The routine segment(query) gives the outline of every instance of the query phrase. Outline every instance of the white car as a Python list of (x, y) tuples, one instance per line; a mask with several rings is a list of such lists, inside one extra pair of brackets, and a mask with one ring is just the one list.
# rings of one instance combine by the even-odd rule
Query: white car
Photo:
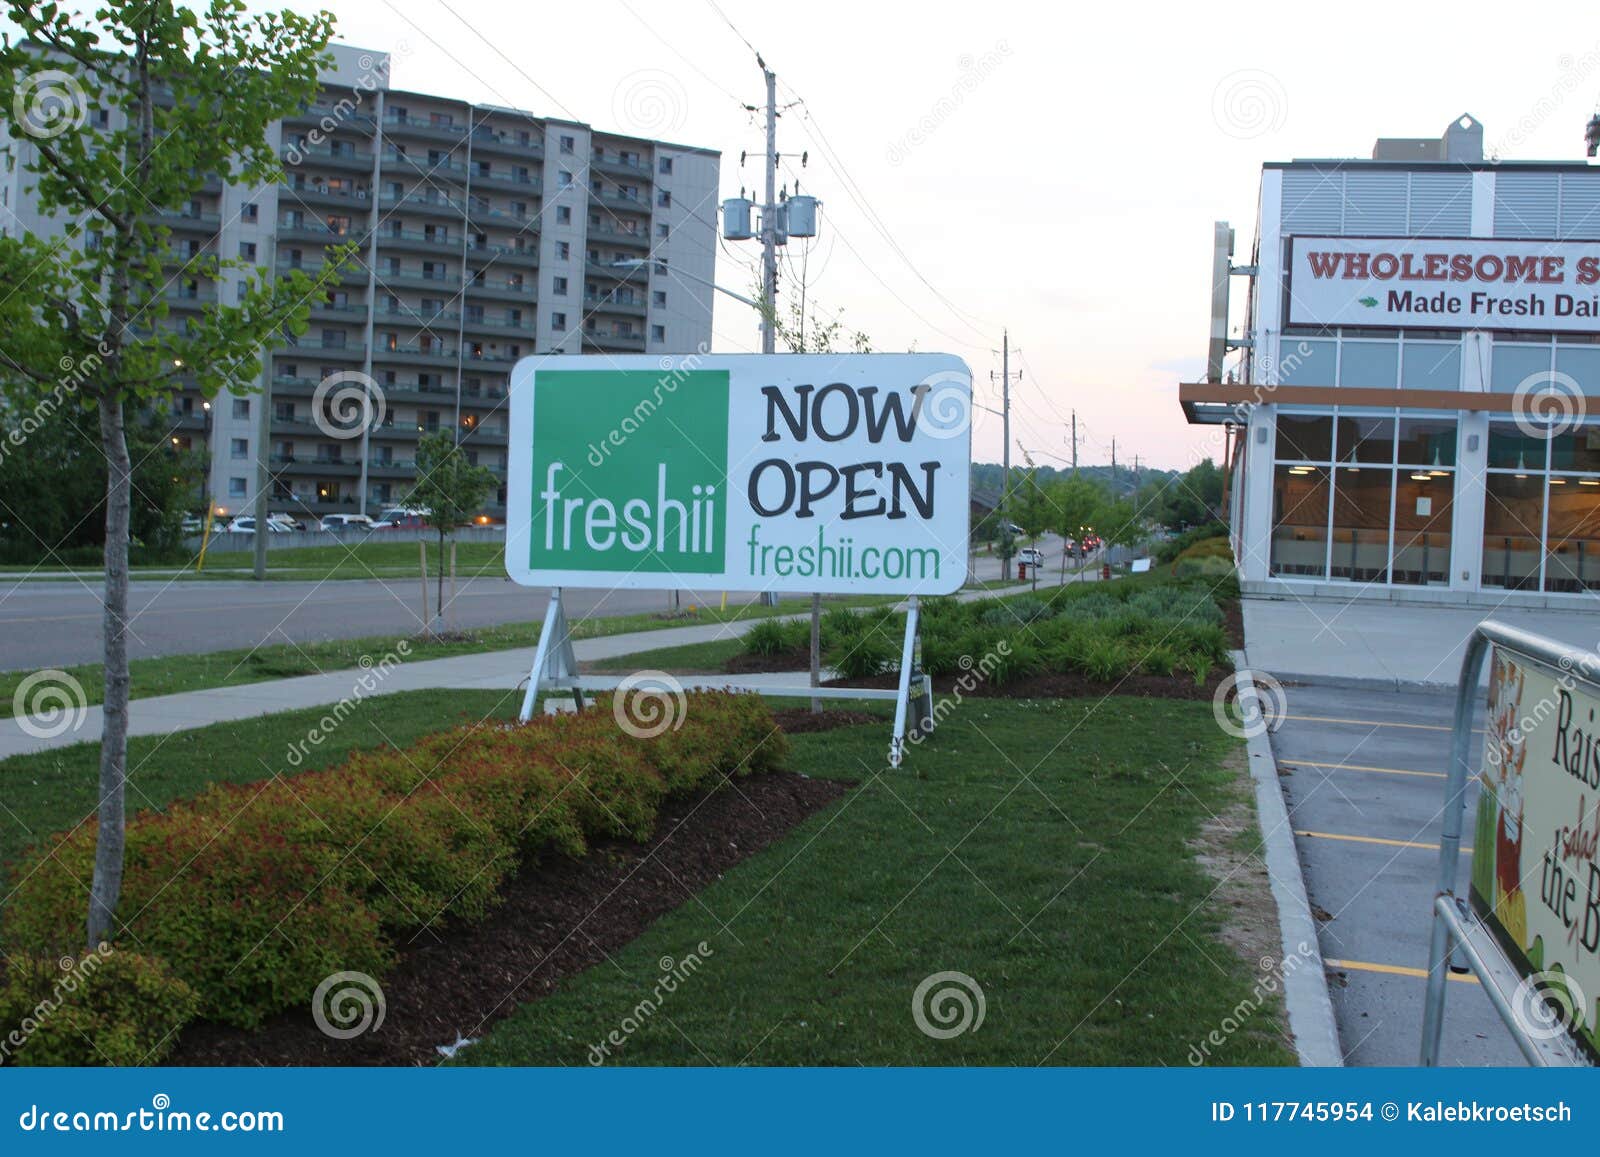
[(1019, 551), (1018, 556), (1019, 561), (1027, 565), (1034, 566), (1042, 565), (1045, 561), (1043, 552), (1037, 548), (1027, 547)]
[[(227, 529), (229, 533), (238, 533), (253, 534), (256, 530), (256, 519), (252, 516), (241, 516), (235, 518), (228, 524)], [(292, 525), (287, 525), (283, 522), (269, 516), (267, 523), (268, 533), (286, 533), (294, 529)]]
[(374, 522), (369, 516), (358, 514), (330, 514), (322, 517), (319, 524), (321, 530), (326, 531), (355, 530), (370, 530), (374, 528)]

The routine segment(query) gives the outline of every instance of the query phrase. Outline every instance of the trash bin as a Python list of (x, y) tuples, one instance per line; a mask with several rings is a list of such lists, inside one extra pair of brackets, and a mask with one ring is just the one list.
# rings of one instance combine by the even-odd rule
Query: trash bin
[(1019, 582), (1027, 580), (1027, 562), (1019, 561), (1017, 565), (1017, 578)]
[(1107, 581), (1111, 580), (1112, 574), (1112, 569), (1110, 563), (1104, 563), (1101, 568), (1101, 579)]

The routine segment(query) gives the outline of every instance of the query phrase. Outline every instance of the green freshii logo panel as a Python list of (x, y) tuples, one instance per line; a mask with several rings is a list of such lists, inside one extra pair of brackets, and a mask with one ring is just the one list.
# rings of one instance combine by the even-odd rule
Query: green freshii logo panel
[(718, 574), (725, 571), (725, 527), (729, 390), (727, 370), (678, 370), (548, 370), (535, 375), (530, 568), (537, 569)]

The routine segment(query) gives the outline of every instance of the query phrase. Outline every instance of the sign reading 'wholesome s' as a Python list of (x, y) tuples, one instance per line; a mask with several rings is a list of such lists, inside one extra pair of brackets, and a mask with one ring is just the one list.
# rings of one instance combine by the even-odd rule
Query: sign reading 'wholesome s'
[(1294, 236), (1290, 242), (1287, 322), (1294, 325), (1592, 332), (1600, 323), (1600, 243), (1488, 239)]
[(506, 568), (513, 579), (526, 585), (924, 594), (949, 594), (964, 583), (969, 527), (971, 373), (959, 358), (934, 354), (787, 355), (696, 355), (673, 357), (555, 356), (523, 359), (512, 372)]

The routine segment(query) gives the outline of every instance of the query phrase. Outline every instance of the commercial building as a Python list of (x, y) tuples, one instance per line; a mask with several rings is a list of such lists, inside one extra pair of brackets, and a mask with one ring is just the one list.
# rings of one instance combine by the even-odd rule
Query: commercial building
[[(1528, 163), (1485, 159), (1482, 125), (1463, 115), (1438, 140), (1379, 140), (1370, 160), (1294, 160), (1263, 166), (1257, 236), (1247, 265), (1232, 263), (1229, 229), (1218, 225), (1209, 380), (1179, 387), (1188, 420), (1229, 424), (1229, 508), (1241, 584), (1246, 592), (1569, 605), (1600, 586), (1600, 170), (1580, 162)], [(1242, 332), (1229, 331), (1228, 288), (1249, 285)]]
[[(325, 300), (313, 302), (308, 332), (267, 352), (255, 388), (222, 393), (209, 403), (188, 390), (176, 402), (174, 437), (210, 456), (205, 499), (224, 514), (248, 509), (256, 494), (258, 454), (266, 452), (272, 509), (307, 515), (378, 512), (407, 493), (419, 434), (457, 427), (469, 457), (503, 477), (507, 465), (507, 377), (514, 361), (531, 353), (685, 353), (710, 344), (718, 152), (602, 131), (585, 124), (391, 88), (389, 56), (339, 45), (316, 102), (270, 129), (287, 169), (282, 183), (254, 189), (213, 179), (181, 212), (165, 216), (175, 254), (167, 296), (173, 324), (214, 301), (233, 302), (243, 291), (243, 271), (223, 268), (215, 279), (189, 275), (182, 263), (201, 257), (236, 258), (280, 270), (317, 268), (328, 245), (355, 241), (360, 253)], [(29, 191), (29, 140), (0, 147), (0, 221), (6, 230), (59, 236), (62, 223), (41, 215)], [(369, 424), (353, 421), (370, 380)], [(503, 486), (485, 514), (504, 516)]]

